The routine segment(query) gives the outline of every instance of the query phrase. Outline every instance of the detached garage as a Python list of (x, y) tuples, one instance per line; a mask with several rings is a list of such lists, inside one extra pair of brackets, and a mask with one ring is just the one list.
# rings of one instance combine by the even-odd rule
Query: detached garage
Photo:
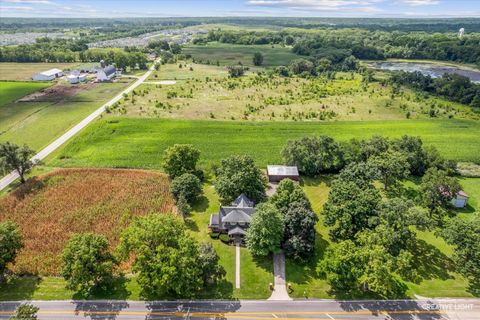
[(62, 76), (63, 76), (63, 71), (59, 69), (54, 68), (46, 71), (44, 71), (33, 76), (32, 79), (35, 81), (50, 81)]

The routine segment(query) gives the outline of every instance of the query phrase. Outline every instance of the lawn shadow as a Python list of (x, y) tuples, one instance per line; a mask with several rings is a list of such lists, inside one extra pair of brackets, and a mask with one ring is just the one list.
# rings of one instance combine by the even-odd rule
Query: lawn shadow
[(215, 283), (206, 285), (203, 289), (198, 295), (197, 297), (203, 299), (233, 299), (233, 295), (234, 289), (232, 283), (223, 278)]
[(38, 192), (45, 188), (48, 185), (46, 181), (40, 179), (36, 176), (29, 178), (23, 185), (19, 182), (14, 185), (13, 190), (9, 193), (13, 196), (19, 201), (24, 199), (29, 194)]
[(300, 186), (318, 186), (323, 183), (325, 183), (329, 188), (336, 177), (336, 175), (332, 174), (322, 174), (324, 175), (320, 175), (313, 177), (301, 177), (300, 181), (299, 182)]
[(406, 181), (411, 182), (413, 186), (406, 185), (403, 183), (398, 183), (394, 185), (390, 186), (389, 190), (386, 193), (389, 198), (400, 198), (411, 199), (416, 201), (420, 198), (420, 194), (418, 188), (418, 186), (421, 182), (419, 177), (410, 176)]
[[(395, 320), (427, 320), (444, 319), (443, 315), (439, 311), (439, 305), (434, 301), (396, 300), (375, 301), (369, 300), (363, 301), (340, 301), (340, 306), (343, 310), (351, 312), (358, 311), (367, 311), (371, 312), (372, 318), (376, 318), (380, 316), (387, 316), (388, 319)], [(428, 310), (433, 312), (431, 313), (425, 312)], [(404, 311), (409, 311), (412, 313), (407, 313)]]
[(415, 283), (419, 283), (423, 280), (438, 279), (445, 280), (453, 278), (449, 273), (454, 271), (454, 263), (449, 257), (442, 253), (439, 249), (423, 240), (417, 239), (409, 250), (413, 255), (413, 259), (412, 264), (415, 268), (418, 274), (418, 277), (413, 276), (409, 278), (407, 275), (407, 280)]
[(304, 261), (297, 261), (293, 259), (287, 258), (286, 263), (287, 263), (286, 268), (286, 276), (288, 280), (297, 284), (303, 284), (307, 283), (312, 279), (320, 279), (322, 278), (317, 271), (318, 264), (323, 258), (326, 250), (330, 243), (324, 239), (321, 234), (316, 231), (315, 249), (314, 253), (308, 260)]
[(269, 255), (265, 257), (261, 257), (253, 255), (252, 254), (252, 259), (255, 265), (260, 268), (267, 272), (272, 273), (273, 276), (273, 255)]
[(191, 207), (193, 210), (194, 211), (200, 213), (206, 212), (210, 205), (209, 200), (206, 196), (202, 195), (201, 196), (197, 198), (195, 202), (193, 203)]
[(463, 208), (459, 209), (458, 208), (455, 212), (459, 213), (463, 213), (470, 214), (476, 212), (476, 210), (473, 206), (472, 207), (470, 203), (467, 203), (467, 206)]
[(126, 284), (129, 280), (123, 275), (118, 275), (113, 279), (112, 283), (103, 287), (96, 288), (86, 297), (80, 294), (76, 293), (74, 294), (73, 298), (78, 300), (86, 298), (86, 299), (91, 300), (107, 299), (124, 300), (130, 296), (131, 292), (127, 289)]
[(124, 309), (129, 307), (129, 304), (125, 301), (116, 301), (112, 302), (108, 301), (91, 301), (79, 300), (75, 300), (71, 302), (75, 305), (75, 314), (83, 314), (83, 317), (86, 318), (102, 320), (112, 320), (116, 319), (120, 312)]
[(6, 282), (0, 284), (0, 300), (12, 300), (31, 300), (41, 281), (40, 277), (32, 276), (25, 276), (19, 277), (15, 276), (6, 280)]
[(185, 218), (185, 224), (188, 229), (194, 232), (199, 232), (200, 230), (196, 221), (189, 216)]

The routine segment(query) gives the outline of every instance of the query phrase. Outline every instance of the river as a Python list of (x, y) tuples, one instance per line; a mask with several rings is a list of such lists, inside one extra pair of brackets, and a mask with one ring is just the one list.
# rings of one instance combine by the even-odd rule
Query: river
[(440, 77), (446, 73), (453, 73), (468, 77), (471, 81), (476, 82), (480, 82), (480, 71), (477, 71), (469, 69), (465, 69), (452, 66), (441, 65), (432, 63), (406, 62), (390, 62), (387, 61), (383, 62), (375, 62), (371, 63), (371, 67), (378, 69), (396, 71), (402, 71), (411, 72), (418, 71), (425, 75), (429, 75), (434, 78)]

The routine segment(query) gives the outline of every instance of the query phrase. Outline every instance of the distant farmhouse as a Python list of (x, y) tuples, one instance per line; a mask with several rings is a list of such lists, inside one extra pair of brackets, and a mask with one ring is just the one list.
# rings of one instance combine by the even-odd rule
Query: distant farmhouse
[(111, 65), (98, 70), (96, 75), (98, 81), (109, 81), (115, 77), (117, 72), (115, 67)]
[(272, 165), (271, 165), (268, 165), (267, 168), (268, 181), (272, 183), (276, 183), (281, 181), (282, 180), (287, 178), (292, 180), (295, 181), (299, 181), (299, 175), (298, 168), (295, 166)]
[(209, 229), (213, 232), (227, 234), (234, 243), (241, 243), (251, 222), (252, 216), (255, 212), (254, 203), (243, 194), (242, 194), (229, 206), (221, 206), (218, 214), (212, 214), (210, 217)]
[(37, 74), (32, 77), (32, 80), (37, 81), (50, 81), (63, 76), (64, 74), (62, 70), (56, 68), (41, 72)]

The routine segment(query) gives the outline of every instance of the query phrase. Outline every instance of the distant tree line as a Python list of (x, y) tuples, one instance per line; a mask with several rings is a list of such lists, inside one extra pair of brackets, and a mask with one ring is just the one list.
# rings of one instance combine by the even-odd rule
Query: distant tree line
[(445, 74), (439, 78), (433, 78), (428, 75), (423, 75), (420, 71), (413, 72), (395, 71), (390, 78), (390, 81), (394, 84), (404, 85), (414, 89), (434, 94), (456, 102), (472, 106), (473, 107), (480, 108), (480, 85), (474, 83), (467, 77), (455, 74)]
[(108, 63), (115, 63), (117, 67), (123, 69), (127, 67), (135, 68), (146, 69), (147, 59), (145, 53), (135, 48), (130, 47), (125, 50), (119, 49), (89, 49), (85, 41), (81, 40), (38, 38), (35, 44), (14, 46), (6, 46), (0, 47), (0, 62), (53, 62), (57, 63), (72, 62), (98, 62), (102, 59)]
[(216, 30), (212, 30), (206, 36), (195, 39), (193, 43), (200, 44), (215, 41), (226, 43), (248, 45), (293, 45), (292, 51), (300, 55), (306, 55), (314, 57), (323, 55), (325, 51), (336, 49), (346, 50), (348, 54), (360, 59), (379, 59), (394, 58), (448, 60), (469, 63), (480, 63), (480, 48), (479, 44), (480, 34), (467, 34), (460, 40), (456, 33), (433, 34), (425, 32), (400, 32), (374, 31), (362, 29), (341, 29), (325, 28), (308, 33), (301, 31), (284, 31), (280, 32), (268, 31), (255, 31), (247, 32)]

